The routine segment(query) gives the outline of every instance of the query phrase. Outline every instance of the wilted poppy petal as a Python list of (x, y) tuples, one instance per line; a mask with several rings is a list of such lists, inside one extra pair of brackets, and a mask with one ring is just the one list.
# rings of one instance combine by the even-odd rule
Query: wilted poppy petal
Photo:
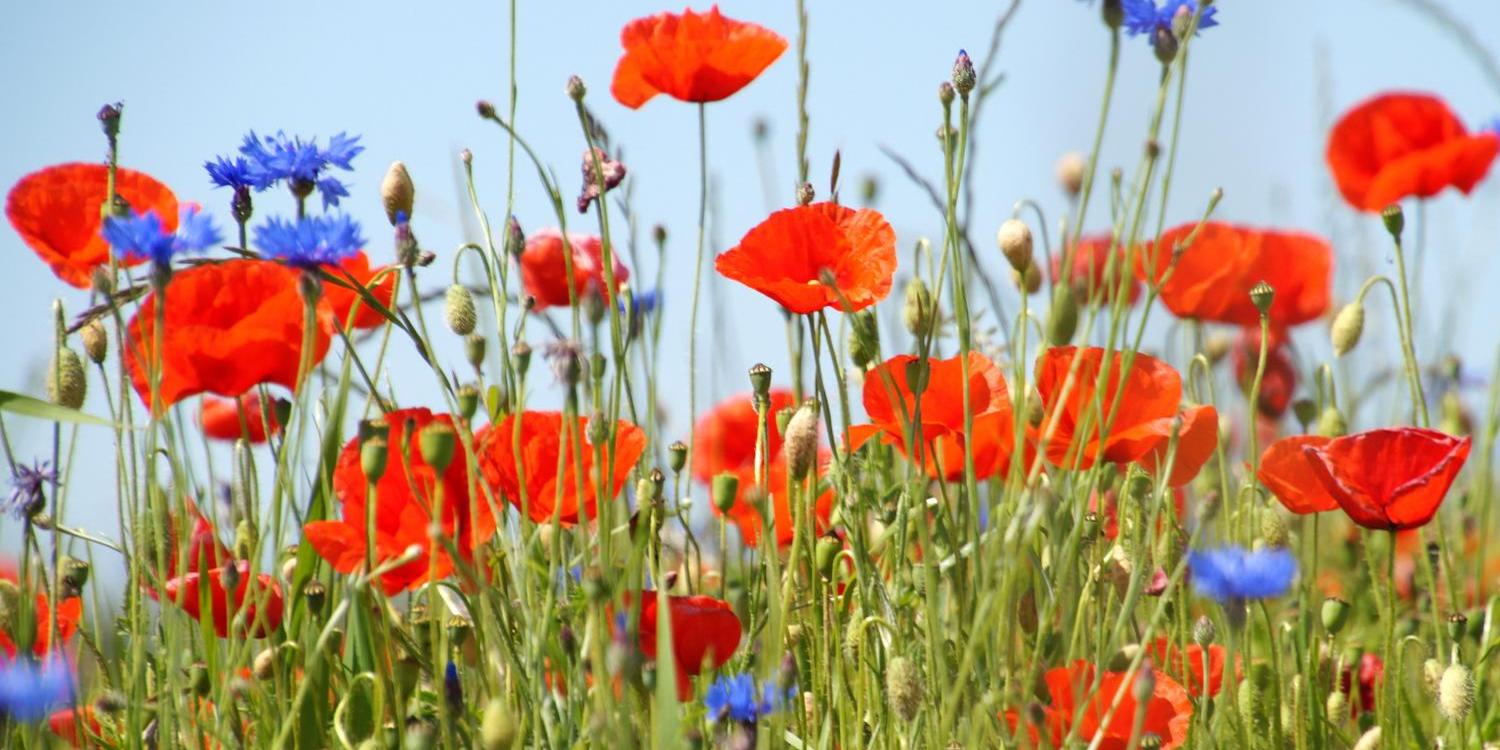
[(1336, 510), (1340, 505), (1324, 487), (1303, 448), (1325, 446), (1331, 438), (1311, 435), (1300, 435), (1283, 438), (1269, 445), (1261, 455), (1257, 477), (1289, 511), (1298, 515)]

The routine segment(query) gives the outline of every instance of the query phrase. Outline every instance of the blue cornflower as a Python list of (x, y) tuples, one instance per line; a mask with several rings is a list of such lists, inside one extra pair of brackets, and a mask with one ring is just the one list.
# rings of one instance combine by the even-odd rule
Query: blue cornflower
[[(661, 302), (662, 293), (660, 289), (637, 292), (633, 298), (633, 309), (635, 314), (643, 316), (655, 313)], [(628, 313), (624, 300), (622, 299), (616, 303), (621, 313)]]
[(444, 676), (444, 693), (451, 709), (455, 711), (462, 711), (464, 703), (462, 685), (456, 665), (451, 659), (446, 666)]
[(242, 156), (231, 158), (220, 156), (214, 161), (205, 162), (204, 167), (215, 187), (229, 187), (237, 190), (252, 188), (262, 190), (275, 180), (256, 163), (252, 163)]
[[(1175, 35), (1181, 32), (1173, 28), (1174, 20), (1180, 10), (1189, 18), (1198, 11), (1195, 0), (1165, 0), (1159, 8), (1154, 0), (1123, 0), (1122, 6), (1124, 13), (1123, 25), (1131, 36), (1145, 35), (1152, 40), (1160, 30)], [(1204, 9), (1198, 23), (1198, 31), (1218, 25), (1215, 16), (1218, 8), (1211, 6)]]
[(167, 267), (175, 255), (192, 252), (200, 252), (221, 242), (222, 236), (209, 215), (201, 213), (196, 206), (187, 206), (180, 213), (177, 232), (167, 232), (155, 211), (149, 211), (144, 214), (134, 214), (128, 218), (107, 217), (101, 230), (101, 235), (113, 248), (117, 255), (126, 260), (149, 260), (161, 267)]
[(318, 146), (315, 138), (304, 141), (299, 137), (290, 137), (280, 130), (272, 137), (259, 137), (252, 131), (246, 135), (239, 150), (248, 161), (249, 170), (246, 174), (256, 176), (256, 190), (263, 190), (278, 182), (286, 182), (297, 195), (306, 195), (315, 187), (321, 194), (325, 208), (338, 205), (339, 199), (350, 195), (343, 183), (325, 173), (333, 167), (352, 172), (351, 160), (365, 149), (358, 144), (359, 136), (350, 137), (341, 132), (331, 137), (326, 148)]
[(5, 510), (17, 517), (23, 519), (36, 508), (44, 499), (43, 489), (45, 485), (56, 482), (58, 476), (47, 461), (39, 461), (29, 467), (22, 464), (16, 465), (11, 482), (11, 491), (5, 503)]
[(331, 214), (320, 216), (307, 216), (292, 222), (273, 217), (255, 230), (255, 241), (265, 256), (281, 260), (288, 265), (300, 268), (310, 268), (325, 264), (336, 264), (358, 252), (365, 243), (358, 223), (346, 215)]
[(63, 658), (54, 655), (40, 663), (29, 657), (24, 656), (11, 660), (0, 657), (0, 714), (20, 722), (30, 722), (39, 720), (72, 701), (73, 692), (71, 670)]
[(708, 717), (719, 719), (727, 715), (731, 720), (748, 723), (755, 723), (761, 718), (782, 709), (797, 692), (795, 687), (780, 691), (770, 684), (765, 684), (757, 691), (753, 676), (747, 673), (721, 677), (708, 688), (704, 698), (704, 704)]
[(1283, 548), (1277, 548), (1253, 551), (1237, 546), (1227, 546), (1218, 549), (1202, 551), (1190, 551), (1188, 562), (1195, 591), (1221, 603), (1279, 597), (1288, 591), (1297, 573), (1297, 560), (1291, 552)]

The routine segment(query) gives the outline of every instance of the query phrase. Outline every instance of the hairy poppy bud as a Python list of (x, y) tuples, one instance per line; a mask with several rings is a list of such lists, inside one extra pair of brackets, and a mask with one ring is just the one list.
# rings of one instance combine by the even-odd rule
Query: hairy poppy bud
[(997, 241), (1000, 249), (1012, 268), (1019, 272), (1025, 272), (1033, 263), (1033, 238), (1029, 227), (1021, 220), (1012, 218), (1003, 222), (997, 233)]
[(509, 750), (513, 745), (517, 735), (517, 729), (504, 700), (493, 697), (485, 707), (480, 726), (480, 738), (484, 750)]
[(69, 592), (79, 592), (90, 578), (91, 568), (88, 562), (66, 555), (60, 562), (60, 577)]
[(1365, 311), (1361, 301), (1357, 300), (1346, 305), (1339, 311), (1332, 324), (1330, 333), (1333, 350), (1336, 356), (1343, 356), (1354, 348), (1360, 340), (1365, 320)]
[(834, 564), (842, 548), (842, 544), (838, 537), (830, 534), (825, 534), (819, 538), (815, 546), (815, 561), (817, 569), (825, 580), (832, 580), (834, 573)]
[(568, 78), (565, 86), (565, 90), (570, 99), (576, 102), (581, 102), (586, 95), (587, 89), (581, 77), (573, 75)]
[(1395, 241), (1399, 242), (1404, 229), (1404, 216), (1402, 208), (1399, 204), (1391, 204), (1381, 211), (1381, 217), (1385, 228)]
[(1068, 152), (1059, 158), (1055, 166), (1055, 175), (1059, 185), (1068, 196), (1075, 197), (1080, 194), (1087, 169), (1087, 165), (1083, 155), (1076, 152)]
[(257, 654), (253, 661), (252, 673), (258, 680), (267, 681), (274, 678), (276, 664), (277, 650), (274, 646), (264, 649)]
[(380, 192), (383, 207), (392, 225), (396, 224), (398, 215), (403, 214), (408, 217), (412, 215), (415, 191), (414, 184), (403, 162), (395, 161), (390, 166), (382, 181)]
[(1436, 698), (1440, 686), (1440, 682), (1444, 671), (1444, 665), (1435, 658), (1428, 658), (1423, 662), (1422, 669), (1423, 679), (1430, 695)]
[(1437, 693), (1439, 710), (1444, 717), (1455, 723), (1463, 723), (1474, 703), (1475, 684), (1470, 670), (1462, 664), (1452, 663), (1442, 672)]
[(1331, 635), (1335, 635), (1341, 631), (1348, 619), (1350, 608), (1349, 602), (1333, 597), (1324, 599), (1321, 610), (1321, 620), (1326, 631)]
[(472, 295), (466, 287), (458, 284), (453, 284), (447, 290), (445, 296), (445, 319), (448, 326), (453, 332), (461, 336), (466, 336), (473, 332), (477, 323), (477, 313)]
[(1382, 728), (1379, 726), (1374, 726), (1361, 735), (1353, 747), (1353, 750), (1378, 750), (1382, 745)]
[(749, 369), (749, 377), (755, 397), (763, 403), (768, 400), (772, 374), (772, 368), (762, 363), (758, 363)]
[(739, 485), (739, 477), (731, 472), (722, 472), (713, 477), (712, 484), (712, 499), (715, 506), (721, 513), (728, 514), (734, 507), (738, 493)]
[(920, 277), (913, 277), (906, 286), (903, 314), (906, 329), (914, 336), (924, 334), (932, 329), (934, 315), (933, 300), (930, 289)]
[(513, 215), (507, 219), (504, 246), (507, 253), (513, 257), (519, 257), (525, 249), (526, 238), (518, 221)]
[(1283, 516), (1273, 510), (1267, 510), (1261, 518), (1261, 537), (1267, 546), (1273, 548), (1286, 548), (1289, 540), (1289, 530), (1287, 522)]
[(1262, 317), (1268, 316), (1270, 308), (1274, 300), (1275, 293), (1274, 288), (1264, 281), (1259, 281), (1251, 289), (1249, 293), (1250, 298)]
[(1203, 353), (1209, 360), (1211, 364), (1217, 364), (1233, 349), (1233, 340), (1229, 335), (1219, 332), (1210, 335), (1205, 344)]
[(419, 436), (419, 445), (423, 460), (437, 475), (442, 475), (453, 460), (455, 452), (456, 432), (452, 426), (443, 422), (434, 422), (424, 427)]
[(1327, 696), (1325, 703), (1325, 713), (1328, 719), (1336, 724), (1343, 721), (1348, 715), (1348, 699), (1346, 693), (1336, 689)]
[(1017, 289), (1028, 295), (1035, 294), (1040, 290), (1043, 279), (1042, 274), (1038, 266), (1033, 263), (1023, 271), (1012, 269), (1011, 274), (1012, 280)]
[(49, 399), (52, 403), (72, 409), (79, 409), (85, 400), (87, 389), (86, 377), (82, 361), (76, 353), (67, 347), (61, 347), (56, 352), (47, 372), (46, 379), (46, 388)]
[(108, 336), (106, 330), (100, 321), (96, 319), (87, 323), (79, 332), (85, 353), (92, 362), (99, 365), (106, 358), (108, 351)]
[(887, 697), (892, 709), (903, 722), (911, 722), (920, 710), (924, 694), (924, 687), (920, 668), (909, 658), (897, 656), (887, 664), (886, 683)]
[(855, 313), (849, 318), (850, 327), (848, 337), (849, 356), (853, 363), (862, 370), (866, 369), (876, 358), (879, 344), (878, 325), (873, 312), (868, 309)]
[(472, 333), (464, 337), (464, 346), (466, 358), (470, 365), (477, 370), (483, 366), (487, 345), (487, 341), (483, 335), (478, 333)]
[(1347, 423), (1341, 412), (1335, 406), (1327, 406), (1319, 416), (1315, 434), (1325, 437), (1341, 437), (1347, 433)]
[(966, 51), (961, 49), (958, 54), (953, 67), (952, 76), (953, 87), (961, 97), (967, 99), (977, 84), (977, 75), (971, 60)]
[(784, 430), (788, 473), (793, 480), (800, 481), (812, 470), (817, 454), (818, 430), (818, 407), (815, 401), (810, 400), (803, 403), (789, 421)]
[(1049, 311), (1047, 335), (1049, 343), (1054, 346), (1066, 345), (1072, 340), (1078, 321), (1078, 305), (1070, 284), (1058, 284), (1054, 286), (1052, 305)]

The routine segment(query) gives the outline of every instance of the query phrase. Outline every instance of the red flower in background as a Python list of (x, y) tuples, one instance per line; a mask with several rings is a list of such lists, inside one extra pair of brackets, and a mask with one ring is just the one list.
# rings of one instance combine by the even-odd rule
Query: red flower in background
[[(677, 672), (678, 698), (684, 702), (693, 697), (691, 678), (703, 672), (718, 669), (732, 657), (741, 640), (741, 623), (728, 603), (712, 597), (700, 596), (668, 596), (668, 603), (674, 662)], [(648, 660), (657, 658), (657, 632), (659, 612), (656, 591), (642, 591), (638, 629), (641, 652)]]
[(1416, 93), (1387, 93), (1370, 98), (1351, 109), (1333, 126), (1325, 156), (1339, 190), (1351, 207), (1375, 213), (1407, 197), (1432, 197), (1451, 185), (1467, 195), (1487, 173), (1500, 147), (1500, 136), (1488, 131), (1471, 135), (1447, 105), (1434, 95)]
[(613, 97), (624, 106), (635, 110), (661, 92), (681, 101), (704, 103), (722, 100), (732, 95), (751, 82), (783, 53), (787, 46), (786, 40), (764, 27), (723, 17), (716, 6), (701, 14), (686, 8), (682, 14), (664, 13), (631, 21), (621, 31), (621, 41), (625, 51), (617, 65), (611, 86)]
[(1270, 444), (1261, 455), (1257, 477), (1290, 512), (1300, 515), (1335, 510), (1340, 505), (1323, 486), (1312, 464), (1312, 459), (1304, 452), (1304, 448), (1325, 446), (1332, 438), (1310, 435), (1298, 435), (1280, 439)]
[[(1116, 244), (1112, 236), (1107, 233), (1082, 237), (1075, 243), (1070, 267), (1065, 273), (1062, 268), (1063, 258), (1061, 254), (1053, 256), (1051, 263), (1052, 279), (1060, 281), (1065, 280), (1072, 285), (1075, 294), (1080, 301), (1085, 301), (1096, 295), (1107, 304), (1112, 300), (1120, 282), (1120, 277), (1128, 273), (1126, 255), (1123, 247)], [(1141, 291), (1141, 285), (1137, 279), (1130, 279), (1127, 288), (1127, 304), (1135, 304)], [(1116, 265), (1106, 278), (1106, 270), (1113, 246)]]
[[(199, 416), (200, 426), (207, 437), (219, 440), (234, 441), (244, 437), (252, 444), (265, 443), (268, 425), (272, 434), (279, 433), (282, 427), (280, 413), (284, 413), (291, 406), (282, 399), (273, 399), (272, 408), (268, 411), (262, 410), (259, 392), (250, 391), (234, 399), (204, 397)], [(239, 417), (243, 408), (245, 420), (243, 426)]]
[[(931, 477), (953, 481), (965, 475), (965, 444), (972, 445), (977, 479), (984, 479), (1007, 471), (1014, 445), (1014, 415), (1000, 366), (978, 352), (971, 352), (968, 361), (969, 374), (967, 388), (972, 416), (972, 434), (965, 434), (963, 362), (959, 356), (948, 359), (929, 359), (925, 390), (921, 394), (921, 424), (913, 427), (921, 443), (922, 466)], [(916, 415), (917, 399), (907, 377), (920, 360), (913, 355), (897, 355), (866, 373), (863, 388), (863, 404), (872, 424), (851, 427), (849, 439), (852, 450), (876, 435), (911, 459), (917, 452), (907, 442), (907, 425)]]
[[(1226, 656), (1225, 648), (1218, 645), (1211, 645), (1206, 649), (1195, 643), (1190, 643), (1183, 651), (1170, 644), (1167, 638), (1161, 636), (1147, 649), (1150, 657), (1194, 696), (1203, 696), (1205, 687), (1205, 668), (1207, 677), (1207, 695), (1217, 696), (1221, 689)], [(1205, 652), (1208, 660), (1205, 666)]]
[(1302, 450), (1309, 459), (1312, 470), (1324, 489), (1355, 523), (1371, 529), (1396, 531), (1421, 527), (1431, 520), (1469, 455), (1472, 439), (1455, 437), (1434, 430), (1415, 428), (1385, 428), (1334, 438), (1321, 445), (1303, 445)]
[[(536, 299), (536, 309), (571, 305), (567, 271), (567, 263), (562, 235), (555, 229), (541, 229), (528, 237), (520, 259), (522, 285), (527, 294)], [(569, 233), (567, 245), (571, 250), (574, 283), (573, 292), (581, 300), (587, 294), (604, 294), (607, 286), (604, 272), (603, 249), (601, 241), (597, 236)], [(614, 280), (616, 285), (629, 280), (629, 272), (616, 255), (614, 259)]]
[[(1105, 672), (1101, 677), (1098, 689), (1090, 693), (1095, 675), (1094, 665), (1082, 660), (1077, 660), (1068, 666), (1049, 670), (1043, 677), (1050, 701), (1041, 708), (1044, 719), (1042, 728), (1027, 721), (1024, 731), (1032, 746), (1044, 744), (1059, 748), (1074, 728), (1074, 718), (1077, 714), (1077, 737), (1084, 742), (1098, 741), (1100, 750), (1125, 750), (1130, 746), (1138, 705), (1134, 695), (1134, 673)], [(1188, 691), (1168, 675), (1157, 670), (1154, 691), (1146, 704), (1141, 732), (1154, 734), (1161, 739), (1163, 750), (1173, 750), (1184, 745), (1192, 719), (1193, 707)], [(1003, 716), (1015, 734), (1023, 720), (1019, 712), (1009, 709)], [(1124, 694), (1107, 724), (1102, 723), (1118, 692)]]
[(1204, 222), (1192, 244), (1180, 247), (1180, 255), (1174, 264), (1173, 253), (1198, 227), (1194, 222), (1165, 231), (1159, 244), (1142, 249), (1134, 271), (1140, 280), (1161, 284), (1160, 297), (1169, 310), (1179, 318), (1228, 323), (1249, 327), (1259, 327), (1259, 312), (1249, 296), (1250, 289), (1263, 280), (1276, 290), (1269, 314), (1272, 327), (1285, 328), (1319, 318), (1330, 308), (1332, 270), (1332, 250), (1328, 243), (1315, 235), (1297, 232), (1254, 229), (1221, 222)]
[[(566, 527), (596, 516), (596, 502), (616, 497), (646, 447), (645, 433), (641, 428), (623, 420), (617, 423), (611, 486), (601, 493), (597, 480), (595, 447), (587, 440), (588, 418), (576, 417), (570, 425), (560, 412), (527, 411), (519, 415), (511, 415), (481, 430), (476, 436), (478, 459), (484, 478), (518, 509), (523, 510), (535, 523), (550, 523), (555, 516)], [(574, 445), (583, 448), (575, 453)]]
[[(1273, 329), (1267, 343), (1267, 362), (1261, 381), (1257, 404), (1260, 414), (1272, 419), (1279, 419), (1289, 409), (1297, 384), (1297, 371), (1288, 351), (1285, 335)], [(1258, 362), (1261, 336), (1258, 328), (1244, 328), (1230, 352), (1236, 381), (1247, 397), (1254, 383)]]
[[(1375, 690), (1384, 677), (1384, 661), (1374, 652), (1365, 652), (1361, 656), (1357, 667), (1347, 665), (1340, 673), (1339, 690), (1350, 697), (1349, 704), (1351, 717), (1357, 718), (1361, 713), (1375, 711)], [(1357, 678), (1357, 694), (1352, 693)]]
[[(380, 582), (388, 595), (449, 576), (454, 566), (443, 545), (439, 544), (432, 556), (428, 529), (437, 506), (439, 481), (441, 485), (441, 528), (467, 560), (474, 549), (493, 535), (497, 524), (483, 497), (470, 498), (467, 462), (461, 453), (453, 458), (440, 479), (422, 457), (418, 435), (432, 423), (454, 424), (453, 417), (413, 407), (387, 413), (389, 455), (384, 472), (375, 487), (375, 521), (374, 559), (377, 565), (403, 556), (413, 545), (420, 550), (414, 559), (383, 574)], [(369, 543), (367, 525), (367, 483), (361, 463), (361, 441), (357, 436), (344, 445), (334, 469), (333, 486), (341, 505), (341, 521), (314, 521), (303, 526), (304, 538), (339, 573), (349, 574), (365, 565)], [(401, 445), (409, 445), (407, 455), (402, 456)]]
[[(48, 595), (39, 589), (34, 598), (34, 629), (32, 633), (32, 653), (38, 657), (45, 657), (53, 651), (49, 621), (53, 616)], [(70, 596), (62, 599), (55, 614), (58, 639), (65, 645), (76, 634), (82, 615), (82, 600), (77, 596)], [(18, 650), (16, 635), (7, 630), (10, 625), (9, 618), (0, 618), (0, 653), (10, 659), (15, 659)], [(19, 585), (18, 577), (12, 565), (7, 561), (0, 565), (0, 580)]]
[[(93, 269), (109, 264), (110, 247), (100, 235), (102, 209), (108, 198), (108, 167), (102, 164), (68, 163), (45, 168), (24, 177), (13, 187), (7, 198), (6, 214), (16, 231), (61, 280), (78, 288), (90, 288)], [(163, 232), (175, 232), (179, 213), (177, 200), (170, 189), (150, 176), (130, 169), (118, 168), (116, 174), (115, 192), (133, 211), (142, 214), (153, 210), (161, 219)], [(143, 261), (135, 260), (120, 265), (131, 266)]]
[[(1090, 469), (1099, 458), (1117, 464), (1137, 463), (1154, 475), (1167, 454), (1174, 429), (1179, 435), (1168, 485), (1178, 487), (1191, 480), (1214, 451), (1218, 436), (1218, 415), (1212, 406), (1191, 407), (1179, 413), (1181, 383), (1179, 374), (1167, 364), (1145, 354), (1135, 354), (1121, 391), (1122, 353), (1113, 353), (1106, 371), (1104, 393), (1097, 392), (1101, 368), (1105, 369), (1103, 348), (1078, 348), (1069, 346), (1047, 348), (1036, 362), (1036, 385), (1046, 412), (1040, 427), (1032, 431), (1037, 439), (1052, 435), (1043, 446), (1049, 461), (1059, 467)], [(1065, 402), (1061, 394), (1076, 355), (1079, 359), (1074, 381)], [(1112, 408), (1116, 411), (1108, 434), (1099, 438), (1100, 421), (1107, 418)], [(1087, 418), (1088, 431), (1080, 433)]]
[(244, 627), (249, 628), (248, 637), (265, 638), (280, 626), (283, 615), (283, 599), (280, 586), (271, 575), (262, 572), (251, 579), (249, 561), (232, 562), (236, 573), (233, 590), (229, 586), (228, 566), (215, 567), (204, 574), (194, 572), (167, 580), (163, 599), (180, 607), (192, 618), (199, 619), (202, 605), (202, 576), (207, 575), (210, 615), (216, 634), (221, 638), (229, 638), (236, 613), (244, 612)]
[[(323, 282), (323, 298), (329, 305), (334, 323), (341, 327), (348, 325), (352, 311), (354, 329), (378, 328), (386, 322), (386, 318), (370, 305), (353, 289), (338, 284)], [(324, 266), (324, 271), (340, 281), (350, 283), (350, 276), (389, 309), (394, 300), (396, 274), (392, 272), (384, 274), (378, 282), (371, 284), (376, 275), (390, 267), (371, 268), (367, 254), (361, 251), (346, 259), (336, 266)], [(353, 311), (357, 303), (359, 310)]]
[[(53, 712), (48, 718), (48, 729), (56, 736), (75, 747), (92, 747), (89, 737), (99, 737), (103, 731), (103, 726), (96, 716), (95, 706), (89, 705), (76, 708), (66, 708)], [(80, 734), (80, 725), (87, 727), (87, 735)]]
[[(894, 230), (881, 214), (871, 209), (851, 209), (828, 201), (776, 211), (746, 234), (737, 246), (717, 256), (715, 267), (720, 274), (766, 295), (793, 313), (810, 313), (827, 308), (839, 311), (859, 311), (885, 298), (890, 292), (897, 263)], [(835, 288), (830, 288), (821, 281), (824, 271), (832, 273)]]
[[(246, 259), (200, 265), (174, 274), (166, 290), (165, 326), (160, 335), (163, 357), (160, 393), (163, 409), (195, 394), (207, 392), (233, 398), (262, 383), (274, 383), (295, 390), (301, 354), (305, 308), (295, 272), (276, 262)], [(129, 340), (125, 354), (132, 381), (143, 402), (149, 401), (151, 393), (146, 363), (155, 361), (156, 294), (149, 295), (128, 325)], [(315, 364), (327, 351), (332, 321), (327, 305), (319, 303), (312, 359)]]

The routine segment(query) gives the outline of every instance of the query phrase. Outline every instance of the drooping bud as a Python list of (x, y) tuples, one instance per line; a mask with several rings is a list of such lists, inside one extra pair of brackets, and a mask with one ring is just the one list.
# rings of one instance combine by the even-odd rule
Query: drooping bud
[(1326, 631), (1331, 635), (1335, 635), (1339, 633), (1347, 622), (1350, 610), (1349, 602), (1334, 597), (1324, 599), (1321, 609), (1321, 621)]
[(1132, 687), (1133, 695), (1138, 705), (1145, 705), (1151, 700), (1155, 692), (1156, 681), (1155, 672), (1148, 660), (1142, 664), (1134, 680)]
[(1444, 671), (1444, 665), (1436, 659), (1430, 657), (1424, 660), (1422, 667), (1422, 672), (1423, 680), (1430, 696), (1436, 699), (1440, 686), (1441, 679)]
[(1040, 290), (1043, 280), (1042, 272), (1038, 266), (1033, 263), (1023, 272), (1012, 269), (1011, 274), (1012, 281), (1016, 288), (1028, 295), (1036, 294)]
[(918, 665), (909, 658), (897, 656), (887, 664), (886, 683), (887, 697), (893, 711), (903, 722), (911, 722), (920, 710), (924, 694), (923, 679)]
[(866, 369), (876, 358), (879, 345), (878, 324), (872, 310), (865, 310), (853, 314), (849, 318), (850, 327), (848, 337), (849, 356), (853, 363), (862, 370)]
[(52, 403), (72, 409), (79, 409), (85, 400), (87, 389), (86, 376), (81, 358), (73, 351), (66, 347), (60, 347), (56, 352), (46, 374), (46, 389), (49, 399)]
[(443, 422), (432, 422), (423, 429), (419, 436), (419, 444), (422, 460), (440, 477), (451, 463), (454, 457), (457, 437), (456, 432), (450, 424)]
[(464, 337), (464, 348), (467, 362), (476, 370), (481, 368), (484, 362), (487, 346), (487, 339), (481, 333), (472, 333)]
[(1012, 268), (1019, 272), (1025, 272), (1033, 263), (1033, 238), (1029, 227), (1021, 220), (1012, 218), (1003, 222), (997, 233), (997, 241), (1000, 249)]
[(787, 464), (789, 476), (796, 481), (804, 479), (812, 469), (817, 455), (818, 431), (818, 409), (816, 401), (808, 400), (798, 409), (784, 429)]
[(906, 330), (914, 336), (924, 334), (931, 330), (934, 320), (933, 298), (930, 289), (920, 277), (913, 277), (906, 286), (903, 314)]
[(414, 184), (403, 162), (395, 161), (390, 166), (382, 181), (380, 192), (383, 207), (392, 225), (397, 224), (397, 216), (403, 214), (408, 217), (412, 215), (415, 191)]
[(713, 477), (711, 488), (712, 500), (716, 508), (722, 513), (727, 515), (733, 508), (736, 502), (739, 488), (739, 477), (731, 472), (722, 472)]
[(478, 100), (476, 103), (476, 112), (481, 118), (490, 119), (496, 117), (496, 111), (493, 103), (487, 100)]
[(1087, 169), (1087, 164), (1082, 154), (1075, 152), (1068, 152), (1059, 158), (1055, 166), (1055, 175), (1059, 185), (1068, 196), (1075, 197), (1080, 194)]
[(1316, 403), (1310, 399), (1304, 398), (1300, 398), (1292, 401), (1292, 410), (1295, 417), (1298, 422), (1302, 427), (1304, 431), (1317, 419), (1318, 412)]
[(1203, 353), (1209, 360), (1211, 364), (1217, 364), (1233, 349), (1233, 340), (1229, 335), (1222, 332), (1215, 332), (1209, 336), (1205, 344)]
[(268, 647), (259, 652), (253, 660), (252, 674), (259, 680), (268, 681), (274, 678), (278, 650), (274, 647)]
[(1463, 723), (1474, 703), (1475, 683), (1470, 670), (1462, 664), (1452, 663), (1442, 672), (1437, 693), (1439, 710), (1444, 717), (1455, 723)]
[(1347, 718), (1349, 709), (1347, 694), (1335, 688), (1327, 697), (1325, 703), (1325, 714), (1330, 721), (1338, 724)]
[(1118, 29), (1122, 26), (1124, 17), (1123, 0), (1104, 0), (1101, 10), (1102, 18), (1106, 26), (1112, 29)]
[(77, 595), (90, 578), (91, 568), (89, 562), (66, 555), (60, 562), (60, 577), (68, 592), (72, 595)]
[(99, 320), (95, 319), (90, 321), (79, 331), (84, 350), (89, 359), (96, 364), (102, 363), (108, 354), (108, 338), (107, 331)]
[(519, 257), (525, 249), (526, 238), (517, 219), (512, 215), (507, 219), (504, 245), (506, 253), (514, 257)]
[(445, 320), (450, 330), (461, 336), (467, 336), (473, 332), (477, 323), (477, 313), (472, 295), (468, 288), (459, 284), (452, 284), (445, 293)]
[(815, 560), (816, 568), (825, 580), (832, 580), (834, 573), (834, 564), (842, 548), (842, 543), (836, 535), (826, 534), (819, 537), (815, 547)]
[(1286, 548), (1289, 540), (1289, 528), (1286, 520), (1280, 513), (1268, 509), (1261, 517), (1261, 537), (1267, 547), (1274, 548)]
[(1399, 242), (1401, 238), (1404, 228), (1404, 216), (1402, 208), (1399, 204), (1391, 204), (1381, 211), (1381, 216), (1383, 223), (1387, 231), (1395, 241)]
[(953, 87), (962, 98), (967, 99), (977, 84), (977, 75), (972, 62), (966, 51), (961, 49), (958, 54), (953, 67), (952, 76)]
[(1336, 316), (1331, 327), (1330, 335), (1333, 350), (1336, 356), (1343, 356), (1354, 348), (1360, 340), (1365, 320), (1365, 311), (1361, 301), (1356, 300), (1344, 306)]
[(1047, 336), (1049, 343), (1054, 346), (1062, 346), (1071, 342), (1077, 326), (1079, 314), (1078, 306), (1071, 284), (1056, 284), (1054, 287), (1052, 305), (1049, 311)]
[(112, 145), (117, 138), (119, 133), (123, 106), (123, 102), (107, 103), (101, 107), (97, 114), (101, 129)]
[(1274, 288), (1264, 281), (1258, 281), (1251, 289), (1249, 293), (1251, 300), (1263, 318), (1269, 315), (1270, 308), (1274, 300), (1275, 292)]

